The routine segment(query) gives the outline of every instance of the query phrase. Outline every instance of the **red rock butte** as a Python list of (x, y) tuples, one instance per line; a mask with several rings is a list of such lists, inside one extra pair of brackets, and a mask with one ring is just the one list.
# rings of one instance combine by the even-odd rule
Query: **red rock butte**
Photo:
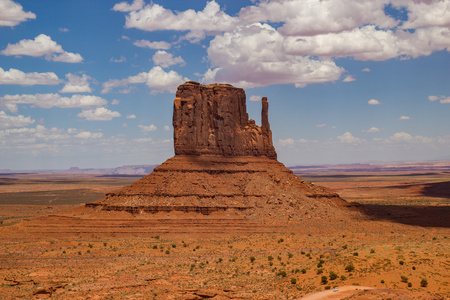
[(150, 213), (176, 211), (195, 212), (207, 215), (213, 212), (231, 210), (238, 212), (243, 211), (253, 215), (275, 215), (281, 213), (293, 219), (301, 211), (307, 215), (313, 213), (318, 206), (340, 206), (347, 203), (338, 196), (299, 178), (276, 159), (277, 155), (273, 146), (268, 114), (268, 98), (262, 98), (261, 127), (256, 125), (254, 120), (249, 120), (246, 108), (246, 96), (244, 90), (227, 84), (218, 84), (204, 85), (190, 81), (178, 87), (173, 108), (173, 119), (175, 155), (154, 169), (152, 173), (118, 191), (109, 193), (98, 201), (86, 204), (86, 207), (97, 208), (108, 211), (126, 211), (132, 213)]

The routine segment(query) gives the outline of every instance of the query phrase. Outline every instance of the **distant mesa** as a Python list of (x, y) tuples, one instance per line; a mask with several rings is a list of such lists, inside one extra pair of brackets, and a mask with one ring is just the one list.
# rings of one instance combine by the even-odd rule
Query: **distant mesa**
[(257, 126), (254, 121), (248, 118), (246, 107), (246, 96), (244, 90), (227, 84), (202, 85), (196, 82), (190, 81), (178, 87), (173, 108), (174, 145), (175, 155), (156, 168), (148, 175), (118, 191), (108, 193), (98, 201), (85, 204), (87, 208), (104, 211), (124, 211), (136, 214), (178, 211), (189, 213), (193, 212), (207, 215), (220, 211), (229, 211), (256, 219), (269, 216), (279, 216), (284, 218), (303, 219), (314, 217), (325, 218), (329, 216), (342, 213), (339, 208), (347, 204), (337, 195), (307, 182), (296, 176), (281, 163), (277, 161), (277, 155), (272, 142), (272, 135), (268, 118), (268, 98), (262, 98), (261, 126)]

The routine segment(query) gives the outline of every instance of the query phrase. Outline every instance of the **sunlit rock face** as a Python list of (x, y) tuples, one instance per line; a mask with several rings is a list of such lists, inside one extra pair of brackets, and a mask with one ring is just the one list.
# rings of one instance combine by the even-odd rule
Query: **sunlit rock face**
[(244, 90), (227, 84), (219, 84), (203, 85), (192, 81), (179, 86), (174, 101), (173, 121), (174, 133), (174, 146), (176, 155), (202, 155), (245, 156), (264, 156), (275, 159), (277, 155), (272, 142), (272, 135), (268, 118), (268, 105), (267, 98), (262, 98), (262, 122), (261, 127), (256, 125), (254, 120), (249, 120), (246, 108), (246, 96)]

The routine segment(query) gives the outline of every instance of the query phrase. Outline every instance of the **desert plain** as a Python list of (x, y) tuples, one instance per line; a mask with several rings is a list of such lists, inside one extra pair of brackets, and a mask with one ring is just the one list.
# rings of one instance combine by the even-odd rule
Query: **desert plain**
[(260, 220), (249, 220), (238, 212), (214, 212), (209, 215), (180, 212), (166, 212), (135, 214), (124, 212), (103, 212), (85, 219), (91, 220), (82, 226), (68, 216), (88, 202), (95, 201), (111, 190), (116, 190), (137, 180), (137, 176), (111, 176), (76, 174), (0, 174), (0, 299), (216, 299), (372, 299), (449, 299), (450, 293), (450, 170), (424, 166), (419, 169), (407, 168), (373, 170), (359, 169), (309, 169), (293, 168), (294, 174), (339, 195), (348, 202), (360, 203), (349, 208), (354, 211), (353, 218), (346, 220), (325, 219), (275, 214)]

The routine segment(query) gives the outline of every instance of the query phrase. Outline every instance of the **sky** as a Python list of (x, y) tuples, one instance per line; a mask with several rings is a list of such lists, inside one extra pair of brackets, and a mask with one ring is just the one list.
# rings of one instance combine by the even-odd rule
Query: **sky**
[(436, 160), (450, 160), (450, 0), (238, 0), (131, 0), (125, 1), (103, 0), (0, 0), (0, 169), (25, 170), (33, 169), (106, 168), (128, 165), (159, 164), (173, 156), (172, 106), (177, 87), (190, 79), (204, 84), (227, 83), (246, 89), (248, 114), (260, 124), (261, 96), (269, 99), (269, 118), (278, 159), (286, 165), (301, 165)]

